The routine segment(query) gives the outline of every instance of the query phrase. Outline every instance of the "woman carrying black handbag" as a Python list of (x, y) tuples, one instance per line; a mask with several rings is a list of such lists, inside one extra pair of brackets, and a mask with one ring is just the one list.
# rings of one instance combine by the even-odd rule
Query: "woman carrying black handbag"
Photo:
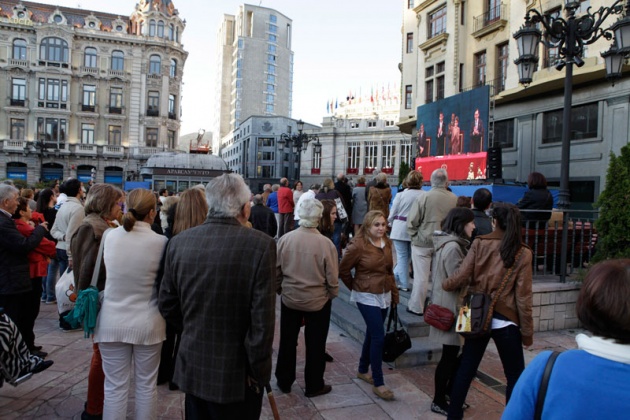
[[(465, 339), (460, 365), (453, 385), (448, 412), (448, 419), (459, 419), (463, 417), (463, 405), (470, 386), (490, 339), (494, 340), (502, 362), (507, 381), (506, 402), (510, 397), (513, 389), (524, 368), (523, 346), (529, 347), (533, 342), (532, 295), (532, 251), (522, 243), (520, 210), (512, 204), (496, 204), (492, 212), (493, 232), (476, 238), (457, 272), (444, 282), (443, 289), (447, 291), (455, 291), (467, 286), (469, 291), (480, 292), (492, 296), (495, 303), (492, 315), (490, 334), (482, 337)], [(512, 269), (512, 275), (504, 280), (509, 269)], [(493, 296), (500, 287), (500, 292)]]
[[(385, 400), (394, 400), (394, 393), (385, 386), (382, 371), (382, 359), (384, 340), (384, 328), (383, 323), (386, 318), (389, 307), (398, 304), (399, 297), (393, 274), (393, 267), (392, 244), (385, 234), (387, 229), (387, 221), (382, 211), (370, 211), (366, 215), (358, 234), (350, 243), (341, 261), (339, 271), (340, 277), (351, 292), (351, 301), (355, 302), (365, 321), (367, 327), (357, 374), (358, 378), (373, 385), (373, 391), (376, 395)], [(368, 375), (368, 370), (371, 365), (372, 375)], [(351, 269), (355, 269), (354, 276)]]

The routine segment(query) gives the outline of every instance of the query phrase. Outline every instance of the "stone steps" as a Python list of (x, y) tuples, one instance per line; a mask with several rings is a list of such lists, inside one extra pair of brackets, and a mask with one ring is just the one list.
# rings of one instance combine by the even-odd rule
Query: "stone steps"
[[(410, 367), (435, 363), (440, 360), (442, 346), (428, 340), (429, 326), (424, 322), (423, 318), (406, 312), (406, 305), (410, 292), (400, 292), (400, 302), (398, 306), (398, 314), (403, 325), (411, 337), (412, 347), (391, 364), (396, 367)], [(350, 336), (358, 341), (363, 342), (365, 334), (365, 323), (355, 304), (350, 302), (350, 291), (341, 283), (338, 298), (333, 299), (331, 320)]]

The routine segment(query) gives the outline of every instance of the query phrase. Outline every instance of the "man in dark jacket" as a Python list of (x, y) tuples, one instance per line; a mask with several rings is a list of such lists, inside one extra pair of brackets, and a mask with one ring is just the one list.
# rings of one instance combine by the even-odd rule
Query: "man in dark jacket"
[(277, 224), (274, 212), (269, 208), (263, 205), (263, 200), (262, 195), (258, 194), (253, 197), (253, 203), (249, 220), (252, 224), (252, 227), (267, 234), (273, 238), (277, 232)]
[(6, 184), (0, 184), (0, 307), (4, 307), (5, 313), (13, 320), (21, 334), (25, 336), (28, 332), (28, 313), (30, 305), (29, 300), (32, 288), (27, 254), (38, 246), (48, 230), (47, 222), (43, 222), (38, 225), (29, 237), (23, 236), (18, 230), (12, 217), (17, 208), (19, 191), (14, 187)]
[(492, 202), (492, 194), (487, 188), (480, 188), (475, 191), (472, 200), (473, 207), (472, 209), (474, 216), (475, 227), (471, 239), (471, 243), (477, 235), (484, 235), (492, 232), (492, 219), (484, 212), (489, 209)]

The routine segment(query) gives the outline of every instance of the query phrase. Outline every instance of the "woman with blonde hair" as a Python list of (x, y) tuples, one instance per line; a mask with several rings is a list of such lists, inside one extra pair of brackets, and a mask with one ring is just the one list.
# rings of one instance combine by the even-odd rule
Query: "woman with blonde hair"
[(168, 239), (151, 230), (151, 225), (157, 213), (155, 197), (151, 191), (144, 189), (134, 189), (127, 197), (128, 212), (123, 216), (123, 226), (110, 232), (105, 239), (103, 255), (104, 264), (107, 268), (106, 285), (102, 306), (97, 321), (94, 338), (101, 352), (105, 377), (105, 394), (103, 419), (120, 419), (126, 417), (131, 367), (133, 360), (135, 389), (135, 419), (153, 419), (157, 417), (157, 377), (162, 343), (165, 338), (165, 322), (158, 310), (155, 286), (160, 266), (160, 261)]
[[(341, 279), (351, 292), (351, 301), (356, 302), (358, 308), (365, 321), (367, 327), (357, 374), (358, 378), (373, 385), (373, 391), (376, 395), (385, 400), (391, 400), (395, 398), (393, 392), (385, 386), (382, 370), (382, 357), (384, 342), (384, 323), (390, 305), (397, 305), (399, 300), (398, 290), (395, 283), (393, 271), (392, 242), (386, 237), (387, 221), (383, 213), (379, 211), (370, 211), (366, 215), (359, 233), (350, 243), (340, 263), (339, 274)], [(368, 375), (368, 369), (371, 365), (372, 375)]]

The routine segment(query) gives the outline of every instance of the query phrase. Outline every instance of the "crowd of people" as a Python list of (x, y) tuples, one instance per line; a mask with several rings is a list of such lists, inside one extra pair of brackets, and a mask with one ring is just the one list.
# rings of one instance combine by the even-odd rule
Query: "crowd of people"
[[(438, 168), (430, 175), (430, 189), (423, 191), (423, 174), (411, 170), (394, 199), (385, 174), (377, 174), (368, 182), (361, 176), (354, 187), (343, 173), (305, 189), (299, 180), (291, 187), (285, 177), (254, 195), (239, 174), (226, 174), (177, 194), (137, 189), (127, 193), (110, 184), (95, 184), (88, 189), (76, 178), (36, 192), (0, 183), (0, 304), (8, 319), (16, 373), (37, 373), (51, 366), (45, 351), (35, 344), (34, 324), (41, 304), (55, 303), (54, 285), (60, 275), (71, 269), (77, 293), (94, 285), (103, 296), (94, 331), (86, 401), (82, 419), (116, 419), (126, 417), (130, 382), (134, 385), (135, 419), (151, 419), (157, 416), (157, 385), (164, 383), (185, 393), (186, 418), (259, 418), (265, 388), (271, 380), (276, 301), (280, 300), (279, 344), (275, 374), (277, 386), (284, 393), (292, 393), (296, 379), (298, 337), (303, 326), (306, 359), (304, 363), (305, 395), (310, 399), (333, 391), (324, 380), (325, 364), (334, 358), (325, 350), (334, 298), (338, 296), (341, 279), (364, 320), (366, 332), (355, 377), (371, 385), (375, 395), (387, 402), (396, 398), (393, 390), (385, 385), (382, 364), (386, 316), (399, 305), (400, 292), (408, 293), (407, 312), (422, 318), (430, 303), (457, 313), (467, 292), (482, 292), (493, 296), (494, 309), (488, 336), (464, 339), (453, 326), (447, 331), (430, 326), (429, 339), (443, 347), (435, 372), (431, 411), (455, 419), (463, 417), (467, 393), (491, 337), (495, 341), (507, 380), (508, 419), (530, 412), (546, 357), (542, 357), (525, 372), (524, 349), (533, 344), (532, 293), (532, 253), (521, 238), (522, 217), (517, 205), (493, 203), (491, 191), (479, 187), (471, 198), (458, 197), (450, 191), (447, 171)], [(559, 374), (569, 375), (572, 367), (593, 362), (612, 370), (610, 363), (626, 356), (608, 356), (626, 351), (630, 329), (626, 320), (616, 319), (630, 310), (611, 292), (600, 298), (604, 276), (617, 276), (620, 290), (626, 287), (630, 264), (626, 259), (603, 269), (599, 264), (588, 275), (577, 307), (581, 321), (601, 339), (578, 338), (585, 353), (563, 356)], [(522, 208), (549, 206), (544, 175), (532, 174), (530, 188), (535, 191), (523, 200)], [(60, 329), (72, 330), (63, 317), (60, 313)], [(571, 398), (555, 391), (551, 399)], [(615, 374), (611, 387), (626, 376)]]

